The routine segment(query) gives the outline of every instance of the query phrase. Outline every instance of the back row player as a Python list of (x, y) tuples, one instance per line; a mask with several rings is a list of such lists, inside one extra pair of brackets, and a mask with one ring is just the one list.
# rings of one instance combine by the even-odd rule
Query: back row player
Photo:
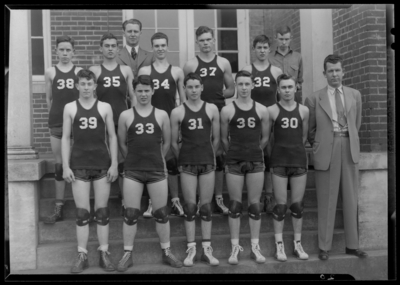
[[(201, 100), (206, 102), (215, 104), (220, 112), (225, 105), (225, 99), (234, 96), (234, 84), (231, 65), (227, 59), (214, 54), (213, 47), (215, 44), (214, 31), (208, 27), (204, 26), (200, 26), (196, 31), (196, 41), (199, 47), (200, 51), (199, 55), (187, 62), (183, 68), (185, 76), (192, 72), (198, 74), (202, 78), (204, 89), (201, 95)], [(215, 179), (215, 198), (217, 206), (216, 208), (218, 212), (228, 215), (228, 208), (224, 205), (222, 196), (223, 182), (223, 150), (221, 145), (216, 152), (216, 161), (217, 163)], [(225, 84), (226, 89), (223, 89)]]

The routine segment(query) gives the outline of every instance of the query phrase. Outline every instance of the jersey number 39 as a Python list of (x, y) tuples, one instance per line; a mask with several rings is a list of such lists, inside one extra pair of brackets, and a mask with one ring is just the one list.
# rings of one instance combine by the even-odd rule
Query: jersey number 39
[(97, 121), (96, 117), (92, 117), (88, 118), (84, 117), (82, 117), (78, 120), (81, 122), (80, 129), (87, 129), (89, 127), (91, 129), (95, 129), (97, 126)]

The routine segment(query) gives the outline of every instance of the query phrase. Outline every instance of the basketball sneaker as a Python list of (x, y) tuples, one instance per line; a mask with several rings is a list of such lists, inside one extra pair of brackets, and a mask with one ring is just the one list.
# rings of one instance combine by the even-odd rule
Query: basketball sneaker
[(287, 260), (287, 258), (284, 250), (284, 246), (283, 242), (276, 242), (276, 252), (275, 257), (278, 261), (282, 261), (283, 262)]
[(86, 254), (83, 252), (78, 252), (78, 255), (72, 267), (71, 268), (71, 273), (79, 273), (89, 267), (88, 259)]
[(193, 266), (196, 259), (196, 246), (191, 246), (190, 248), (189, 246), (186, 252), (188, 255), (184, 261), (184, 266), (189, 267)]
[(117, 271), (122, 272), (126, 271), (129, 267), (133, 266), (132, 255), (132, 251), (125, 251), (124, 255), (123, 256), (119, 262), (117, 267)]
[(237, 265), (239, 262), (239, 251), (243, 251), (243, 248), (239, 245), (232, 245), (232, 250), (231, 255), (228, 260), (228, 263), (232, 265)]
[(53, 224), (57, 222), (58, 221), (63, 221), (63, 205), (59, 205), (55, 204), (54, 211), (55, 212), (51, 215), (45, 218), (44, 221), (45, 224)]
[(300, 241), (294, 241), (294, 249), (293, 253), (298, 259), (302, 260), (306, 260), (310, 257), (308, 255), (303, 249)]
[(261, 253), (260, 247), (258, 243), (256, 246), (252, 246), (252, 249), (250, 254), (250, 258), (255, 260), (256, 262), (262, 264), (260, 263), (265, 263), (266, 259), (265, 258)]
[(213, 250), (211, 246), (203, 246), (203, 252), (201, 256), (201, 261), (202, 261), (212, 266), (216, 266), (219, 265), (219, 261), (212, 255)]
[(149, 201), (149, 205), (147, 210), (143, 213), (143, 217), (146, 218), (151, 218), (153, 217), (152, 212), (152, 203), (150, 198)]
[(182, 205), (181, 206), (180, 201), (178, 197), (177, 199), (173, 200), (175, 199), (170, 200), (172, 201), (172, 206), (171, 213), (169, 214), (176, 216), (183, 217), (184, 215), (184, 213)]
[(99, 266), (105, 271), (115, 271), (115, 267), (114, 266), (111, 262), (108, 255), (111, 254), (107, 251), (100, 251), (100, 253)]
[(216, 205), (215, 212), (225, 215), (228, 215), (229, 210), (228, 209), (224, 204), (223, 202), (223, 198), (221, 197), (216, 197), (215, 202), (216, 200)]
[(162, 259), (164, 263), (168, 264), (173, 267), (179, 268), (183, 266), (182, 262), (175, 257), (172, 253), (170, 248), (165, 248), (167, 249), (162, 249)]

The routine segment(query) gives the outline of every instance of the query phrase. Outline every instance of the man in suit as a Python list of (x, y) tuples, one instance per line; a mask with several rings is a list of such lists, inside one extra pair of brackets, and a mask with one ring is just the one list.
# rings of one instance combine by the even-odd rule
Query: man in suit
[(319, 258), (326, 261), (329, 257), (329, 251), (332, 246), (333, 233), (339, 189), (341, 190), (346, 249), (346, 253), (362, 258), (367, 257), (367, 253), (359, 250), (358, 223), (358, 166), (360, 149), (358, 132), (361, 125), (361, 95), (359, 91), (342, 85), (344, 73), (342, 65), (343, 59), (337, 55), (328, 55), (324, 61), (324, 75), (327, 80), (328, 86), (314, 93), (306, 99), (305, 104), (309, 109), (310, 113), (308, 138), (313, 150), (318, 209), (318, 216)]
[(130, 19), (125, 21), (122, 25), (124, 32), (123, 36), (125, 37), (126, 41), (126, 45), (120, 51), (116, 60), (118, 64), (130, 66), (136, 79), (139, 69), (144, 66), (148, 66), (154, 61), (153, 57), (153, 53), (145, 50), (139, 47), (139, 42), (142, 28), (142, 24), (139, 20), (135, 19)]

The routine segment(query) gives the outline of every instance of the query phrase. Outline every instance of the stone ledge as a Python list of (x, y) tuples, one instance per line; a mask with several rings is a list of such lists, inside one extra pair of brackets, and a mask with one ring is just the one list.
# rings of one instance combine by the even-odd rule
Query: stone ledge
[(387, 152), (375, 152), (367, 153), (362, 152), (360, 155), (359, 166), (359, 170), (371, 170), (384, 169), (388, 169), (388, 159)]
[(8, 182), (29, 181), (39, 181), (46, 173), (46, 159), (32, 159), (30, 160), (8, 160)]

